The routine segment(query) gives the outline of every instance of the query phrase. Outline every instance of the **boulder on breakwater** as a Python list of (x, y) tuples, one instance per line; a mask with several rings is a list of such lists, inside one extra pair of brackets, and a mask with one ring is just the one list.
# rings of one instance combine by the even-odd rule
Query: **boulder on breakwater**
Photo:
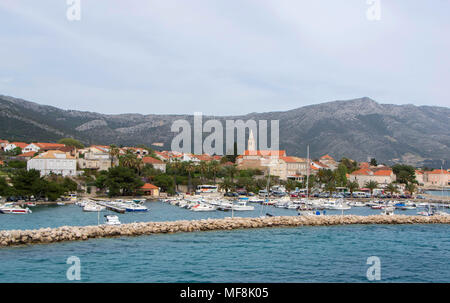
[(317, 226), (336, 225), (361, 224), (450, 224), (450, 216), (434, 216), (428, 217), (397, 215), (389, 216), (378, 215), (366, 216), (344, 215), (346, 216), (285, 216), (258, 218), (243, 218), (239, 217), (233, 218), (171, 221), (165, 222), (146, 222), (125, 224), (113, 226), (102, 225), (96, 226), (64, 226), (56, 228), (43, 228), (35, 230), (6, 230), (0, 231), (0, 247), (30, 244), (40, 244), (67, 241), (84, 240), (96, 238), (114, 237), (121, 236), (135, 236), (167, 233), (205, 231), (254, 228), (277, 227)]

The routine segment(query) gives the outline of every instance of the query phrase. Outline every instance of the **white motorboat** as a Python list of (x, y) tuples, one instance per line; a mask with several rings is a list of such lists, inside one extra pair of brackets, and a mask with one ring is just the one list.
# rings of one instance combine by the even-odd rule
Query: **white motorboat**
[(103, 211), (107, 208), (106, 207), (101, 205), (90, 203), (89, 204), (85, 204), (84, 208), (83, 206), (83, 211), (88, 212), (98, 212)]
[(264, 198), (263, 198), (256, 196), (252, 196), (254, 197), (250, 197), (248, 200), (249, 203), (262, 203), (264, 202)]
[(249, 211), (254, 210), (254, 206), (250, 206), (244, 201), (238, 201), (237, 203), (232, 205), (232, 209), (236, 211)]
[(148, 208), (146, 206), (137, 204), (135, 203), (124, 203), (125, 209), (128, 212), (144, 212), (148, 211)]
[(289, 204), (285, 205), (285, 208), (288, 209), (298, 209), (299, 207), (299, 205), (294, 203), (287, 203)]
[(347, 210), (351, 209), (351, 206), (350, 206), (342, 201), (343, 200), (329, 200), (328, 202), (324, 204), (324, 206), (326, 209), (333, 210)]
[(105, 215), (106, 220), (105, 225), (121, 225), (121, 221), (120, 223), (118, 216), (114, 215)]
[(28, 208), (24, 208), (17, 206), (12, 205), (10, 206), (4, 206), (0, 207), (0, 213), (7, 214), (25, 214), (32, 213), (32, 211)]
[(204, 211), (214, 211), (218, 208), (215, 206), (203, 203), (200, 203), (190, 208), (191, 211), (199, 212)]

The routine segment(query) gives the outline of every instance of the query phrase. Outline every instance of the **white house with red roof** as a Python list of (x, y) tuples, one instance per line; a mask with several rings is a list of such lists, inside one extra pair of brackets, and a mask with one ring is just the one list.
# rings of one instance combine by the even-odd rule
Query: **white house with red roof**
[(27, 161), (27, 170), (34, 169), (40, 171), (41, 176), (49, 175), (51, 173), (64, 176), (75, 176), (77, 173), (77, 163), (76, 158), (68, 153), (56, 150), (49, 150), (51, 151), (44, 152)]
[(360, 168), (359, 170), (352, 172), (349, 176), (349, 181), (356, 181), (360, 187), (364, 187), (367, 182), (374, 181), (378, 183), (381, 188), (386, 186), (386, 185), (395, 181), (396, 177), (394, 173), (390, 167), (377, 167), (375, 168)]
[(166, 163), (158, 159), (151, 157), (143, 157), (142, 160), (144, 164), (148, 164), (153, 166), (153, 168), (158, 169), (163, 172), (165, 173), (166, 171)]
[(327, 154), (323, 156), (319, 159), (319, 162), (327, 166), (328, 169), (334, 170), (338, 167), (338, 163), (336, 162), (334, 158)]
[(4, 149), (7, 145), (9, 142), (8, 140), (1, 140), (0, 138), (0, 150), (4, 150)]
[(23, 150), (28, 144), (24, 142), (10, 142), (5, 146), (4, 151), (8, 152), (9, 151), (13, 150), (18, 147), (22, 149)]

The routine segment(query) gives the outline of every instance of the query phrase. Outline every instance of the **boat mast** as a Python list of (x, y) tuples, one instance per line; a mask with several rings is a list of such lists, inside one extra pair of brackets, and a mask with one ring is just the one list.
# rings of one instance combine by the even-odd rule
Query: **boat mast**
[(267, 182), (266, 187), (266, 192), (264, 201), (262, 204), (260, 215), (261, 217), (262, 215), (265, 204), (264, 203), (268, 203), (269, 194), (270, 178), (270, 166), (269, 166)]
[(309, 145), (307, 145), (307, 172), (306, 189), (307, 194), (306, 196), (307, 201), (309, 197), (309, 179), (310, 169), (309, 152)]

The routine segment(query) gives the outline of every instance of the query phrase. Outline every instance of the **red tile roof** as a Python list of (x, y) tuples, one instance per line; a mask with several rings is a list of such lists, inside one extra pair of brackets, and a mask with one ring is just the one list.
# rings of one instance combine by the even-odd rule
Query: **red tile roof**
[(22, 149), (29, 145), (29, 144), (22, 142), (12, 142), (9, 144), (13, 144), (17, 147), (20, 147)]
[(392, 170), (388, 170), (384, 169), (383, 170), (379, 170), (374, 172), (374, 175), (379, 176), (389, 176), (393, 173)]
[(142, 159), (144, 164), (164, 164), (164, 162), (158, 159), (156, 159), (152, 157), (143, 157)]
[(154, 185), (149, 183), (145, 183), (141, 188), (143, 190), (149, 190), (158, 189), (158, 187)]
[(23, 153), (17, 156), (20, 157), (33, 157), (36, 153), (37, 152), (31, 151), (29, 152)]
[(43, 149), (52, 149), (60, 147), (65, 147), (65, 145), (64, 144), (54, 143), (45, 143), (40, 142), (36, 143), (32, 143), (39, 147)]
[(370, 170), (366, 168), (362, 168), (360, 169), (355, 171), (350, 174), (352, 175), (370, 175), (371, 170)]
[(450, 174), (450, 172), (449, 172), (445, 170), (437, 169), (432, 170), (434, 171), (426, 172), (428, 174)]
[(331, 160), (334, 160), (334, 158), (333, 158), (327, 154), (323, 156), (319, 159)]

